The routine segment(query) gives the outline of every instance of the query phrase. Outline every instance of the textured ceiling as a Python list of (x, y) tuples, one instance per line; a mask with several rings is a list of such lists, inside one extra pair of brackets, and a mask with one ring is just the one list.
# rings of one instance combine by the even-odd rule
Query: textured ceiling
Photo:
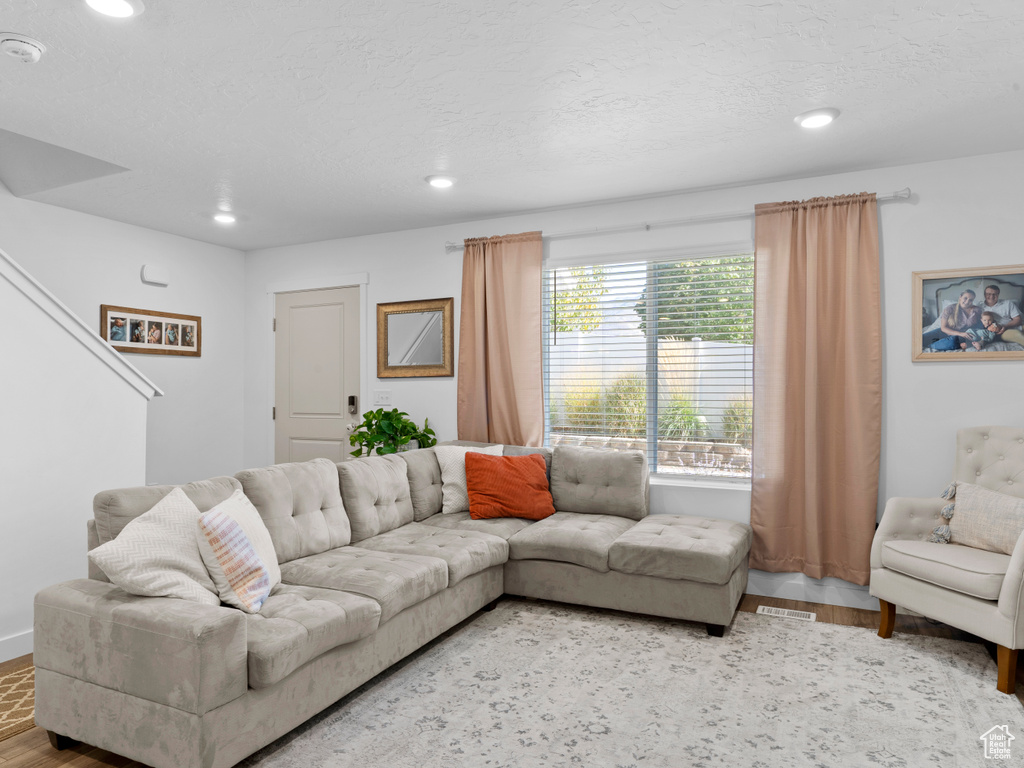
[[(146, 13), (126, 22), (99, 17), (78, 0), (0, 0), (0, 28), (40, 39), (50, 50), (35, 66), (0, 56), (0, 128), (129, 170), (32, 193), (31, 199), (243, 249), (416, 227), (594, 201), (818, 174), (1024, 148), (1024, 4), (1021, 0), (691, 1), (424, 0), (404, 2), (309, 0), (146, 0)], [(821, 105), (842, 109), (838, 122), (815, 134), (793, 126), (793, 115)], [(219, 202), (236, 209), (241, 221), (229, 230), (209, 221)], [(445, 193), (430, 189), (422, 179), (432, 173), (451, 173), (459, 182)]]

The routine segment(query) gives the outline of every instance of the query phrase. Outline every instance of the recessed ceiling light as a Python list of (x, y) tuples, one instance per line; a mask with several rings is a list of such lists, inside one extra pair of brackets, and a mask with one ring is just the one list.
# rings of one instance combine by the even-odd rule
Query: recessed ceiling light
[(450, 188), (454, 183), (454, 179), (450, 177), (444, 176), (433, 175), (427, 177), (426, 181), (432, 186), (439, 189)]
[(236, 218), (233, 214), (225, 212), (214, 214), (213, 218), (215, 222), (225, 225), (230, 225), (236, 223)]
[(144, 11), (144, 6), (142, 0), (86, 0), (87, 5), (97, 12), (110, 17), (119, 18), (127, 18), (139, 15)]
[(840, 113), (838, 109), (832, 108), (825, 108), (810, 111), (800, 114), (795, 118), (795, 122), (802, 127), (807, 128), (821, 128), (831, 123)]

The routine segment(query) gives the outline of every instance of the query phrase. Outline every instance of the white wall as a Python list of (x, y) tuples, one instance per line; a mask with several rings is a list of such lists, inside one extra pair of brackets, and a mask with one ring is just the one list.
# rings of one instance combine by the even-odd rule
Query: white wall
[[(166, 393), (155, 399), (149, 404), (146, 483), (180, 483), (221, 474), (233, 474), (242, 468), (243, 310), (244, 257), (241, 252), (15, 197), (0, 184), (0, 247), (95, 330), (99, 331), (99, 306), (108, 304), (202, 316), (203, 324), (202, 356), (198, 358), (131, 354), (126, 357)], [(164, 288), (142, 284), (140, 274), (143, 264), (161, 264), (171, 272), (171, 285)], [(88, 508), (91, 499), (81, 499), (78, 503)], [(42, 404), (30, 401), (25, 407), (34, 408)]]
[(86, 340), (109, 358), (105, 362), (11, 283), (0, 272), (0, 326), (3, 336), (4, 375), (0, 381), (3, 415), (0, 469), (3, 491), (3, 528), (0, 537), (0, 579), (5, 593), (0, 603), (0, 661), (31, 653), (33, 594), (49, 584), (86, 576), (86, 521), (92, 516), (89, 500), (100, 489), (142, 484), (145, 477), (147, 399), (155, 391), (150, 387), (136, 388), (142, 381), (96, 339)]
[[(751, 209), (757, 203), (872, 191), (882, 195), (910, 186), (914, 194), (911, 201), (884, 203), (880, 207), (884, 341), (884, 408), (880, 508), (891, 495), (934, 495), (944, 487), (951, 471), (956, 430), (964, 426), (1024, 422), (1024, 406), (1020, 405), (1021, 362), (912, 363), (910, 359), (911, 319), (911, 271), (1021, 263), (1019, 214), (1024, 207), (1024, 152), (1008, 153), (618, 203), (249, 252), (246, 269), (246, 335), (245, 464), (255, 467), (273, 461), (268, 429), (272, 343), (264, 329), (270, 318), (266, 286), (294, 279), (315, 280), (320, 275), (367, 272), (369, 310), (378, 302), (454, 296), (458, 318), (462, 254), (445, 254), (444, 241), (540, 229), (548, 234)], [(566, 262), (585, 256), (694, 248), (723, 243), (752, 242), (752, 218), (709, 224), (547, 242), (546, 255), (550, 262)], [(456, 380), (377, 380), (370, 369), (364, 379), (363, 405), (374, 389), (392, 389), (394, 404), (419, 421), (428, 416), (442, 440), (456, 437)], [(655, 512), (682, 512), (749, 521), (749, 490), (656, 482), (651, 498)], [(863, 592), (832, 579), (818, 584), (805, 578), (755, 573), (751, 588), (785, 596), (869, 606)], [(373, 361), (375, 327), (367, 322), (367, 365)]]

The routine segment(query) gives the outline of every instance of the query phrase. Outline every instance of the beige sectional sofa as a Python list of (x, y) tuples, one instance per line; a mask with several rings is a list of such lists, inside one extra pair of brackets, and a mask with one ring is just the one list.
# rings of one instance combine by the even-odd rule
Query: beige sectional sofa
[[(233, 478), (216, 478), (181, 486), (201, 511), (211, 508), (240, 487), (257, 508), (273, 540), (283, 579), (257, 614), (176, 599), (130, 596), (90, 566), (90, 578), (55, 585), (37, 594), (35, 609), (36, 718), (58, 749), (73, 738), (160, 768), (215, 768), (232, 765), (281, 736), (438, 635), (508, 593), (708, 623), (708, 633), (719, 635), (731, 621), (746, 584), (750, 529), (742, 524), (671, 515), (649, 516), (647, 467), (642, 455), (577, 448), (534, 449), (505, 446), (506, 455), (538, 452), (546, 458), (556, 514), (538, 522), (512, 518), (471, 520), (468, 512), (441, 515), (441, 471), (432, 448), (335, 464), (323, 459), (243, 471)], [(89, 549), (108, 541), (172, 490), (167, 486), (116, 490), (97, 494), (89, 527)]]

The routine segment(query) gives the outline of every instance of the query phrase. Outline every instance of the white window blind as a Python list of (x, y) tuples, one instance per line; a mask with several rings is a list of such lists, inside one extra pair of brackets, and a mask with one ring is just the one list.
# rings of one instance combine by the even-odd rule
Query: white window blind
[(645, 450), (651, 469), (661, 473), (734, 477), (750, 477), (753, 304), (753, 254), (551, 268), (544, 272), (543, 293), (546, 418), (547, 444)]

